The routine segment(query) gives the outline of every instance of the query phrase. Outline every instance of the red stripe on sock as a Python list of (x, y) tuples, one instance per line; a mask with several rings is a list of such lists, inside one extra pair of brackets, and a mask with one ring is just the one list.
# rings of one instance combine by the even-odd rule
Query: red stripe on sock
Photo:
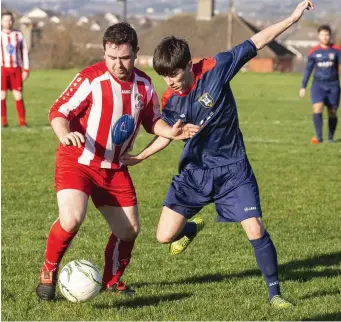
[(113, 234), (111, 234), (105, 250), (105, 263), (103, 277), (103, 287), (109, 287), (118, 282), (121, 278), (124, 272), (130, 261), (133, 247), (135, 241), (124, 241), (119, 239)]

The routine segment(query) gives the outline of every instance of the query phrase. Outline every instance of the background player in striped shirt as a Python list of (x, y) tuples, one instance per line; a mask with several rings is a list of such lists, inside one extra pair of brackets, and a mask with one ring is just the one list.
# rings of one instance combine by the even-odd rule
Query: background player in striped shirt
[(2, 13), (1, 20), (1, 28), (2, 26), (1, 35), (1, 123), (2, 127), (8, 127), (7, 116), (7, 107), (6, 105), (7, 91), (11, 90), (13, 94), (15, 101), (18, 116), (19, 126), (23, 128), (27, 126), (25, 118), (25, 108), (23, 98), (23, 82), (28, 78), (29, 72), (29, 59), (27, 46), (23, 35), (20, 31), (13, 29), (14, 20), (12, 12)]
[[(305, 10), (314, 9), (312, 1), (302, 1), (288, 18), (263, 30), (229, 51), (218, 53), (215, 57), (202, 60), (196, 64), (192, 64), (190, 51), (186, 41), (173, 37), (168, 37), (161, 41), (155, 50), (153, 62), (155, 71), (164, 77), (168, 87), (162, 98), (162, 117), (170, 126), (180, 119), (200, 126), (199, 132), (186, 142), (179, 163), (179, 174), (174, 176), (165, 199), (157, 231), (157, 239), (162, 243), (170, 243), (170, 254), (175, 255), (183, 252), (203, 227), (203, 221), (199, 216), (190, 221), (204, 206), (214, 203), (217, 213), (217, 222), (240, 222), (254, 250), (258, 266), (264, 277), (268, 290), (268, 298), (273, 308), (280, 309), (288, 309), (293, 305), (281, 296), (278, 273), (277, 252), (269, 234), (264, 227), (258, 185), (246, 153), (242, 134), (239, 125), (236, 103), (229, 83), (242, 67), (246, 63), (257, 55), (257, 51), (264, 47), (301, 18)], [(127, 164), (136, 164), (165, 147), (170, 141), (164, 138), (159, 138), (137, 156), (126, 155), (122, 160)], [(228, 238), (228, 236), (217, 236), (217, 238)]]
[(328, 110), (328, 124), (329, 128), (328, 137), (328, 142), (333, 143), (334, 141), (334, 135), (337, 125), (337, 110), (339, 105), (340, 97), (339, 66), (341, 63), (341, 47), (331, 43), (331, 28), (327, 25), (323, 25), (318, 28), (318, 37), (320, 44), (309, 51), (308, 60), (302, 81), (302, 85), (299, 94), (302, 99), (306, 93), (306, 88), (311, 74), (314, 69), (314, 78), (311, 89), (311, 99), (313, 106), (313, 121), (316, 133), (316, 137), (313, 137), (311, 141), (314, 144), (320, 144), (323, 140), (322, 130), (323, 126), (323, 110), (325, 105)]
[(134, 67), (136, 56), (139, 49), (136, 31), (127, 23), (118, 23), (108, 28), (103, 36), (104, 61), (87, 67), (79, 73), (50, 109), (49, 118), (53, 129), (60, 142), (57, 152), (56, 161), (55, 181), (59, 211), (59, 217), (52, 226), (48, 237), (43, 265), (41, 271), (40, 282), (36, 290), (38, 296), (44, 300), (53, 300), (55, 296), (55, 288), (59, 264), (68, 246), (77, 233), (80, 226), (85, 218), (89, 196), (110, 227), (111, 233), (105, 251), (105, 264), (103, 276), (103, 288), (130, 295), (134, 292), (121, 281), (122, 274), (129, 263), (134, 243), (139, 231), (139, 220), (135, 190), (126, 166), (120, 162), (121, 154), (131, 150), (141, 123), (147, 132), (175, 139), (182, 139), (191, 137), (198, 127), (189, 125), (183, 126), (178, 122), (172, 128), (161, 119), (158, 98), (150, 79), (146, 74)]

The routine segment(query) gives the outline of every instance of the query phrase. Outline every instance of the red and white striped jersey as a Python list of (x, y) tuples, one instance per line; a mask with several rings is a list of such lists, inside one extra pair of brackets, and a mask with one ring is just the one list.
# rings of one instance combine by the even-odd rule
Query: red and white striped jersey
[(12, 30), (9, 34), (1, 30), (1, 66), (7, 68), (12, 68), (21, 67), (24, 71), (29, 71), (29, 59), (27, 46), (24, 38), (22, 33), (16, 30)]
[[(57, 152), (59, 156), (72, 157), (72, 155), (77, 157), (78, 163), (99, 168), (118, 168), (122, 165), (119, 161), (120, 156), (124, 153), (131, 150), (141, 123), (148, 133), (152, 133), (154, 124), (160, 117), (160, 109), (157, 95), (154, 89), (150, 77), (134, 67), (132, 81), (128, 82), (123, 82), (114, 77), (108, 70), (104, 61), (86, 68), (75, 77), (63, 94), (59, 97), (51, 108), (49, 114), (50, 121), (57, 117), (69, 119), (71, 131), (77, 131), (85, 135), (85, 143), (82, 148), (60, 145)], [(135, 123), (135, 129), (130, 138), (122, 146), (115, 146), (112, 141), (112, 127), (121, 116), (126, 114), (133, 116)]]

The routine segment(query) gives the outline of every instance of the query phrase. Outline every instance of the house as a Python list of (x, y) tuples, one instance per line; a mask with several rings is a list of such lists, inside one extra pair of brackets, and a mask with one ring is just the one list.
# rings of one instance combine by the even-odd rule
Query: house
[[(139, 54), (144, 57), (144, 61), (150, 61), (146, 58), (153, 55), (153, 51), (160, 40), (169, 35), (173, 35), (187, 40), (191, 48), (192, 56), (197, 59), (214, 55), (219, 52), (226, 51), (248, 39), (260, 30), (239, 16), (232, 10), (227, 14), (214, 15), (214, 0), (198, 0), (198, 9), (197, 14), (182, 14), (174, 16), (164, 21), (160, 22), (157, 28), (153, 28), (153, 33), (149, 30), (141, 31), (139, 35), (139, 42), (141, 46)], [(274, 41), (258, 52), (257, 56), (249, 62), (246, 68), (250, 71), (258, 72), (291, 71), (295, 54), (279, 43)]]
[(33, 9), (27, 13), (26, 12), (26, 16), (32, 19), (36, 20), (47, 19), (49, 16), (47, 12), (39, 8), (35, 8)]

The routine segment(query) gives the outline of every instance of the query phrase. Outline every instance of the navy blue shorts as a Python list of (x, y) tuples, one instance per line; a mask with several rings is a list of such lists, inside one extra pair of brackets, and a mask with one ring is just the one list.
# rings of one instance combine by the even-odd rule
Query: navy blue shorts
[(337, 83), (328, 84), (323, 83), (323, 84), (317, 82), (313, 82), (311, 89), (311, 98), (312, 104), (322, 102), (330, 109), (337, 109), (339, 105), (340, 99), (340, 85)]
[(247, 159), (245, 159), (232, 164), (220, 167), (209, 169), (188, 169), (182, 170), (180, 174), (174, 177), (171, 184), (163, 205), (182, 215), (188, 219), (195, 215), (205, 206), (214, 203), (218, 214), (217, 221), (222, 222), (239, 222), (252, 217), (262, 217), (258, 187), (257, 182), (251, 167)]

